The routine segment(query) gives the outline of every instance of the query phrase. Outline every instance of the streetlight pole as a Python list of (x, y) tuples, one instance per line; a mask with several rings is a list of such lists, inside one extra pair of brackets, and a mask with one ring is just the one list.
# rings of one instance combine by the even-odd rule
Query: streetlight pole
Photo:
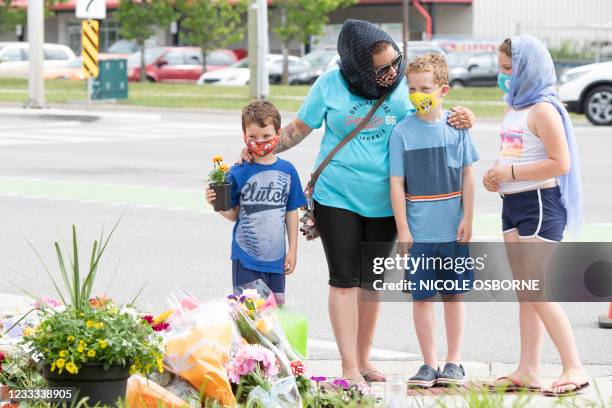
[(410, 38), (409, 23), (409, 4), (410, 0), (403, 0), (402, 12), (403, 20), (402, 30), (403, 44), (403, 48), (402, 52), (405, 60), (407, 61), (408, 57), (408, 43)]
[(253, 99), (265, 99), (269, 94), (269, 78), (266, 63), (268, 52), (268, 33), (267, 0), (252, 0), (249, 2), (248, 17), (248, 46), (250, 74), (250, 97)]
[(44, 32), (44, 0), (29, 0), (27, 8), (27, 24), (29, 48), (29, 79), (28, 83), (29, 91), (29, 99), (26, 104), (26, 107), (33, 108), (41, 108), (45, 107), (44, 83), (43, 72), (43, 54)]

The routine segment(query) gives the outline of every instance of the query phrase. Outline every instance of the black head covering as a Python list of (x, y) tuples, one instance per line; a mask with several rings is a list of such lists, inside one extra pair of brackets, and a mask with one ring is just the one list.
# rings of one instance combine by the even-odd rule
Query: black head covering
[(405, 63), (405, 57), (402, 61), (394, 84), (387, 88), (381, 87), (376, 83), (372, 57), (373, 46), (376, 42), (385, 41), (391, 44), (399, 54), (399, 49), (389, 34), (367, 21), (349, 19), (344, 22), (338, 40), (337, 47), (340, 58), (339, 64), (341, 73), (348, 84), (351, 92), (368, 99), (377, 99), (384, 94), (393, 90), (401, 81), (404, 75)]

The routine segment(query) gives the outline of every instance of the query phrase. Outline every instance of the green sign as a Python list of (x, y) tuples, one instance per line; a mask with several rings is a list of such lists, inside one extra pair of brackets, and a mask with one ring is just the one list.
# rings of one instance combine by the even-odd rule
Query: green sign
[(94, 79), (92, 89), (92, 100), (113, 99), (128, 99), (127, 59), (111, 59), (109, 60), (103, 60), (99, 61), (99, 72), (98, 77)]

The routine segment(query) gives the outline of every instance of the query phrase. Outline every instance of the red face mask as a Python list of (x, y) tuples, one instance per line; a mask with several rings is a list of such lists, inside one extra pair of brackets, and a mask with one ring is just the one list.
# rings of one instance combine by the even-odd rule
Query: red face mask
[(267, 155), (271, 153), (275, 149), (278, 144), (279, 139), (276, 135), (267, 141), (261, 142), (249, 141), (245, 136), (245, 143), (250, 152), (258, 157), (262, 157)]

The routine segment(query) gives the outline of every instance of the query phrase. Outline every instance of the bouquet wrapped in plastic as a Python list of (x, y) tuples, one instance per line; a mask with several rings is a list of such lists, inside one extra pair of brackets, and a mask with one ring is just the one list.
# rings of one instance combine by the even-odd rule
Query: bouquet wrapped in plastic
[(172, 329), (165, 334), (165, 351), (164, 364), (169, 371), (189, 382), (204, 397), (214, 399), (223, 405), (232, 406), (236, 403), (230, 384), (226, 367), (229, 362), (232, 343), (233, 326), (227, 312), (227, 305), (222, 300), (199, 304), (191, 297), (187, 302), (184, 296), (175, 294), (170, 302), (174, 308), (175, 313), (172, 322)]

